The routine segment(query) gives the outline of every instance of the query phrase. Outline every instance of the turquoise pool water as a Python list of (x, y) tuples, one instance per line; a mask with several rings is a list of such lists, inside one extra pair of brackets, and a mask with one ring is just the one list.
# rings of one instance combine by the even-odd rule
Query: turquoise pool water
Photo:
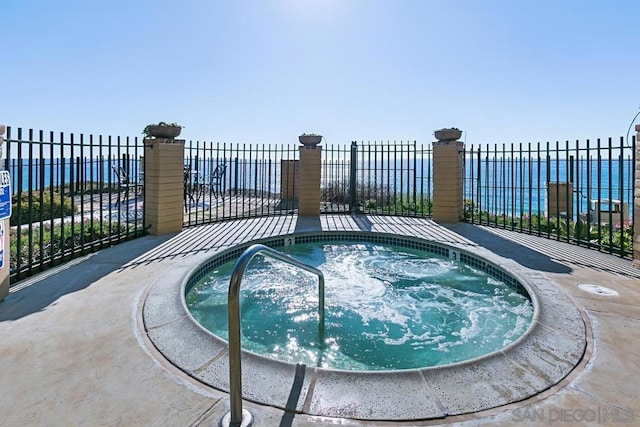
[[(317, 278), (279, 261), (258, 255), (253, 259), (242, 281), (240, 298), (242, 347), (247, 350), (285, 361), (329, 368), (353, 370), (388, 370), (418, 368), (448, 364), (480, 356), (504, 347), (518, 338), (527, 330), (533, 315), (533, 307), (527, 295), (479, 270), (441, 256), (408, 248), (368, 243), (345, 243), (332, 242), (294, 245), (278, 249), (324, 272), (326, 283), (326, 329), (323, 346), (318, 339), (318, 301)], [(186, 296), (187, 305), (194, 318), (207, 329), (227, 340), (227, 292), (235, 260), (221, 266), (190, 289)]]

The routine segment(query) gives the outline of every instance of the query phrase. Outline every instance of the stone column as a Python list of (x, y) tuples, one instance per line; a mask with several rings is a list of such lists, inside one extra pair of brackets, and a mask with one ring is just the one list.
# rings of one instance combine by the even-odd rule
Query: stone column
[(164, 138), (150, 138), (144, 140), (144, 153), (145, 169), (144, 194), (145, 226), (149, 227), (150, 234), (157, 235), (176, 233), (182, 231), (184, 215), (184, 140), (180, 140)]
[(320, 212), (321, 194), (320, 182), (321, 180), (321, 147), (305, 145), (299, 148), (300, 158), (300, 177), (299, 200), (299, 216), (319, 216)]
[(433, 220), (437, 222), (450, 223), (459, 222), (463, 217), (463, 208), (464, 204), (463, 195), (463, 189), (464, 145), (462, 141), (452, 141), (446, 140), (433, 142), (433, 203), (432, 207), (433, 211)]
[[(0, 268), (0, 302), (9, 294), (10, 281), (9, 279), (10, 273), (10, 243), (9, 245), (10, 237), (10, 221), (8, 218), (2, 221), (2, 230), (3, 234), (2, 239), (3, 244), (2, 253), (2, 268)], [(4, 136), (6, 129), (6, 125), (0, 125), (0, 170), (4, 169), (1, 162), (3, 153)]]
[(635, 144), (635, 180), (634, 185), (633, 231), (633, 265), (640, 268), (640, 125), (636, 125), (635, 129), (637, 133)]

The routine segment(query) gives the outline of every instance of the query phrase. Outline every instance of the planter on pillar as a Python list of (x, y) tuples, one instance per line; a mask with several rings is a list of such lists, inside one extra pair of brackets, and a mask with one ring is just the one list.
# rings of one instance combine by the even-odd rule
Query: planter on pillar
[(182, 127), (174, 122), (172, 123), (160, 122), (157, 124), (149, 124), (144, 128), (143, 133), (145, 135), (145, 139), (157, 138), (158, 139), (173, 139), (180, 135)]

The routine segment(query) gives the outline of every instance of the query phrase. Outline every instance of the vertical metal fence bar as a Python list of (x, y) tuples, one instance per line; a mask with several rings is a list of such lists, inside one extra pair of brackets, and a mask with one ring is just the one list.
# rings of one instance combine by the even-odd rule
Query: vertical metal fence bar
[[(69, 160), (69, 199), (71, 204), (70, 235), (71, 246), (69, 249), (69, 259), (71, 259), (73, 253), (76, 249), (76, 244), (75, 240), (76, 236), (75, 221), (76, 217), (75, 213), (76, 209), (75, 195), (74, 191), (77, 178), (75, 171), (74, 157), (75, 153), (74, 147), (75, 143), (75, 135), (70, 132), (69, 139), (69, 153), (70, 151)], [(63, 223), (64, 223), (66, 214), (63, 213)], [(67, 187), (63, 183), (63, 189)], [(64, 255), (63, 257), (63, 263), (64, 261)], [(64, 189), (62, 193), (64, 194)]]
[[(111, 136), (108, 135), (106, 139), (107, 139), (107, 157), (106, 155), (107, 170), (105, 171), (107, 179), (107, 187), (108, 191), (107, 195), (108, 201), (107, 215), (109, 219), (105, 226), (107, 227), (109, 236), (111, 236), (112, 232), (112, 223), (110, 220), (113, 214), (113, 190), (112, 171), (111, 169), (113, 153), (112, 151)], [(100, 150), (102, 153), (104, 140), (100, 134), (99, 139)], [(120, 196), (119, 192), (120, 190), (118, 187), (116, 190), (117, 194), (116, 195), (118, 201)]]
[(537, 184), (537, 213), (536, 217), (537, 221), (537, 235), (541, 235), (541, 216), (542, 218), (541, 209), (541, 200), (540, 202), (541, 194), (541, 188), (542, 184), (541, 179), (542, 177), (541, 172), (542, 163), (540, 146), (540, 142), (536, 142), (536, 151), (537, 155), (536, 164), (537, 180), (536, 178)]
[(546, 143), (545, 157), (546, 155), (545, 170), (546, 177), (545, 180), (545, 190), (546, 200), (545, 206), (547, 226), (546, 233), (546, 237), (549, 238), (551, 237), (551, 225), (552, 213), (550, 210), (550, 200), (549, 188), (551, 180), (551, 166), (552, 164), (550, 152), (550, 144), (548, 140)]
[(350, 159), (349, 190), (349, 210), (352, 215), (354, 215), (357, 213), (356, 200), (356, 190), (357, 180), (356, 176), (357, 172), (357, 144), (356, 140), (351, 142)]
[(366, 214), (369, 208), (368, 203), (371, 196), (371, 175), (372, 171), (371, 156), (371, 145), (367, 145), (366, 148), (363, 145), (363, 176), (362, 183), (363, 187), (361, 204), (363, 205), (363, 210)]
[[(64, 190), (66, 180), (67, 160), (64, 154), (65, 146), (65, 139), (64, 132), (59, 132), (59, 151), (60, 161), (58, 189), (60, 200), (60, 217), (61, 215), (60, 224), (60, 241), (61, 245), (60, 256), (60, 263), (64, 262), (65, 253), (67, 252), (65, 230), (66, 232), (64, 213), (65, 200), (64, 195), (65, 191)], [(55, 208), (51, 209), (55, 211)]]
[[(110, 235), (111, 230), (109, 220), (112, 216), (112, 209), (113, 205), (112, 201), (113, 191), (113, 184), (111, 170), (109, 166), (111, 161), (110, 156), (110, 146), (107, 144), (107, 155), (104, 154), (104, 139), (102, 135), (99, 135), (99, 153), (101, 153), (99, 157), (99, 178), (102, 184), (101, 196), (100, 200), (102, 209), (102, 214), (100, 219), (101, 227), (101, 232), (107, 231)], [(100, 246), (101, 248), (105, 246), (105, 242), (101, 241)], [(106, 196), (103, 195), (106, 191)]]
[[(39, 177), (38, 196), (40, 201), (44, 200), (46, 161), (44, 157), (43, 131), (39, 131), (39, 144), (38, 142), (39, 149)], [(39, 255), (38, 271), (43, 271), (43, 261), (45, 258), (44, 246), (43, 244), (45, 232), (44, 225), (42, 221), (44, 213), (44, 204), (40, 203), (39, 211), (38, 214), (40, 223), (39, 230), (39, 243), (38, 247)], [(18, 254), (20, 250), (18, 245)]]
[[(17, 177), (17, 202), (15, 212), (12, 214), (17, 218), (16, 239), (17, 252), (16, 261), (16, 269), (18, 273), (17, 279), (20, 280), (20, 273), (22, 269), (22, 226), (21, 228), (22, 220), (22, 164), (23, 160), (22, 149), (22, 128), (17, 128), (17, 162), (18, 164), (16, 169)], [(10, 140), (11, 137), (11, 128), (9, 127), (7, 131), (7, 135)]]
[(28, 139), (29, 139), (28, 149), (27, 170), (27, 183), (28, 187), (27, 192), (28, 220), (27, 237), (27, 241), (28, 265), (30, 269), (33, 268), (33, 250), (34, 218), (34, 208), (33, 187), (34, 185), (32, 160), (33, 156), (33, 129), (29, 129)]
[(587, 139), (586, 142), (586, 185), (586, 201), (587, 205), (586, 212), (586, 217), (587, 243), (588, 247), (592, 247), (591, 240), (591, 230), (592, 214), (591, 197), (592, 187), (591, 183), (592, 175), (592, 165), (591, 163), (592, 159), (590, 147), (590, 139)]
[(383, 168), (379, 161), (379, 154), (382, 150), (382, 147), (379, 149), (378, 145), (374, 145), (374, 155), (373, 162), (374, 166), (373, 189), (373, 197), (375, 202), (371, 208), (374, 212), (372, 213), (378, 213), (382, 202), (381, 191), (380, 187), (379, 182), (383, 175)]
[(575, 205), (573, 216), (575, 223), (575, 227), (574, 236), (576, 244), (580, 245), (582, 240), (581, 232), (583, 232), (581, 222), (582, 209), (581, 188), (581, 183), (580, 179), (582, 175), (580, 169), (580, 141), (576, 139), (573, 151), (574, 153), (571, 162), (572, 171), (571, 176), (571, 181), (573, 184), (573, 198)]
[(602, 231), (600, 226), (602, 222), (600, 204), (602, 197), (602, 170), (601, 141), (599, 137), (597, 140), (597, 152), (596, 150), (597, 161), (596, 165), (597, 169), (597, 183), (596, 181), (597, 191), (596, 195), (597, 207), (596, 225), (597, 231), (597, 244), (599, 249), (602, 249)]
[[(88, 138), (88, 168), (89, 166), (88, 175), (90, 191), (89, 196), (89, 210), (91, 214), (88, 227), (90, 232), (93, 233), (95, 229), (95, 213), (96, 211), (94, 203), (95, 197), (95, 191), (100, 191), (100, 186), (97, 180), (96, 173), (98, 166), (96, 157), (95, 159), (93, 135), (89, 133)], [(94, 251), (95, 241), (92, 239), (89, 250)], [(102, 214), (102, 206), (100, 205), (98, 212), (100, 217)]]
[(529, 189), (528, 194), (528, 204), (529, 208), (528, 211), (527, 232), (530, 233), (532, 232), (533, 215), (533, 193), (534, 185), (533, 178), (532, 151), (531, 141), (527, 145), (527, 188)]
[(518, 156), (519, 168), (518, 173), (516, 194), (518, 201), (517, 205), (518, 209), (518, 214), (519, 218), (518, 222), (519, 228), (519, 232), (523, 233), (524, 223), (525, 210), (524, 189), (524, 177), (525, 163), (523, 157), (524, 153), (522, 143), (519, 143)]
[(501, 200), (501, 213), (502, 229), (507, 225), (505, 219), (507, 208), (507, 199), (506, 194), (507, 190), (506, 185), (506, 147), (507, 146), (503, 145), (500, 159), (501, 175), (500, 183), (499, 190), (500, 188), (499, 200)]
[(85, 202), (84, 198), (87, 191), (86, 184), (86, 160), (84, 156), (84, 134), (80, 133), (79, 138), (79, 154), (77, 158), (77, 178), (76, 194), (79, 194), (79, 206), (80, 210), (79, 227), (79, 236), (80, 254), (84, 255), (86, 253), (85, 242)]
[[(476, 186), (477, 188), (476, 203), (478, 215), (478, 223), (481, 224), (482, 222), (482, 213), (485, 209), (482, 205), (482, 175), (483, 177), (482, 168), (482, 151), (481, 144), (479, 144), (477, 150), (477, 170), (476, 174), (477, 174), (476, 182), (477, 182)], [(487, 175), (486, 170), (485, 171), (485, 175)]]
[(620, 136), (620, 142), (618, 160), (618, 183), (619, 191), (620, 210), (619, 227), (615, 226), (619, 231), (620, 238), (619, 239), (619, 244), (620, 250), (619, 255), (624, 257), (625, 245), (624, 237), (625, 231), (625, 214), (624, 179), (624, 156), (623, 152), (624, 148), (624, 139)]
[[(398, 147), (396, 144), (396, 141), (393, 141), (393, 187), (394, 193), (398, 194)], [(400, 209), (402, 209), (402, 204), (404, 200), (402, 193), (402, 182), (400, 185)], [(398, 214), (398, 205), (396, 202), (395, 209), (393, 210), (393, 214), (396, 215)]]
[(485, 195), (485, 203), (487, 214), (486, 224), (490, 223), (491, 205), (490, 201), (491, 199), (490, 192), (491, 194), (490, 182), (492, 173), (490, 167), (490, 148), (489, 144), (486, 145), (485, 162), (485, 190), (486, 188)]
[(514, 155), (514, 145), (512, 142), (510, 145), (509, 161), (508, 162), (510, 181), (510, 189), (509, 194), (511, 201), (510, 208), (508, 214), (509, 228), (513, 230), (514, 221), (515, 217), (515, 199), (516, 201), (515, 192), (515, 179), (517, 167), (517, 160)]
[(381, 144), (380, 149), (380, 167), (381, 171), (380, 182), (381, 182), (379, 190), (381, 202), (381, 206), (380, 210), (382, 214), (385, 214), (385, 210), (388, 212), (390, 208), (390, 202), (388, 190), (388, 183), (385, 189), (385, 179), (388, 180), (389, 172), (387, 168), (385, 171), (385, 158), (388, 164), (389, 157), (385, 150), (385, 146)]
[(554, 182), (556, 183), (555, 200), (555, 212), (551, 213), (550, 214), (554, 220), (555, 227), (554, 228), (556, 241), (560, 239), (560, 212), (559, 208), (560, 192), (559, 190), (560, 176), (559, 142), (556, 140), (555, 145), (554, 161), (555, 167), (555, 175)]
[(237, 147), (236, 167), (238, 170), (238, 176), (239, 180), (237, 184), (239, 193), (242, 197), (242, 204), (238, 203), (238, 198), (236, 198), (236, 217), (239, 217), (238, 212), (238, 207), (240, 207), (240, 215), (241, 217), (244, 213), (245, 192), (243, 187), (244, 185), (245, 163), (244, 155), (246, 151), (246, 144), (243, 144), (242, 157), (240, 157), (240, 143)]
[[(571, 183), (570, 169), (571, 165), (571, 159), (569, 151), (569, 142), (570, 141), (566, 140), (564, 150), (564, 180), (565, 184), (564, 189), (564, 200), (566, 201), (565, 212), (566, 235), (563, 240), (567, 241), (571, 241), (571, 230), (570, 223), (572, 215), (571, 206), (572, 195), (570, 192), (569, 186)], [(560, 223), (562, 213), (560, 211), (559, 219)], [(558, 230), (561, 235), (562, 231), (559, 226)]]
[[(421, 200), (418, 199), (418, 170), (418, 151), (417, 142), (414, 140), (414, 144), (410, 147), (413, 157), (412, 161), (410, 162), (411, 166), (410, 171), (410, 185), (412, 193), (413, 203), (415, 207), (415, 212), (416, 216), (420, 217), (424, 217), (424, 207)], [(463, 184), (464, 182), (464, 177), (466, 177), (466, 173), (463, 171)], [(464, 183), (463, 185), (463, 196), (464, 194)]]
[(492, 203), (491, 210), (493, 218), (494, 226), (497, 227), (498, 203), (497, 195), (498, 193), (498, 151), (497, 144), (494, 144), (494, 151), (492, 160), (491, 165), (493, 169), (493, 180), (491, 184), (491, 193)]
[(608, 200), (607, 225), (607, 244), (609, 253), (613, 252), (612, 240), (613, 238), (613, 200), (612, 163), (612, 139), (613, 138), (609, 137), (607, 147), (607, 194)]
[[(54, 200), (55, 173), (55, 169), (58, 167), (55, 156), (54, 135), (54, 132), (50, 132), (49, 135), (50, 161), (51, 165), (50, 169), (49, 190), (49, 196), (50, 200)], [(49, 227), (49, 231), (53, 234), (54, 228), (54, 224), (53, 205), (54, 204), (50, 203), (49, 208), (49, 214), (50, 220)], [(53, 246), (51, 246), (48, 255), (52, 263), (54, 257)]]
[(575, 155), (576, 167), (575, 165), (574, 188), (573, 190), (575, 197), (576, 208), (575, 213), (575, 234), (576, 242), (579, 246), (583, 243), (584, 239), (583, 240), (584, 226), (582, 220), (584, 213), (582, 210), (582, 164), (579, 140), (575, 140)]

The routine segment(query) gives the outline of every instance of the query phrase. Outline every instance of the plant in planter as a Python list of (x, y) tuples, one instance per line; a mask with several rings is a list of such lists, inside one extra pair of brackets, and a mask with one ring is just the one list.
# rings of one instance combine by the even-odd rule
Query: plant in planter
[(453, 127), (451, 128), (445, 128), (438, 130), (434, 132), (435, 137), (440, 141), (454, 141), (459, 140), (463, 132), (457, 128)]
[(174, 122), (170, 123), (160, 122), (156, 124), (150, 124), (145, 127), (142, 132), (145, 138), (163, 138), (172, 139), (180, 135), (181, 129), (184, 127)]
[(312, 147), (317, 145), (321, 142), (322, 138), (322, 135), (312, 134), (307, 134), (303, 133), (303, 134), (299, 136), (299, 142), (304, 145)]

